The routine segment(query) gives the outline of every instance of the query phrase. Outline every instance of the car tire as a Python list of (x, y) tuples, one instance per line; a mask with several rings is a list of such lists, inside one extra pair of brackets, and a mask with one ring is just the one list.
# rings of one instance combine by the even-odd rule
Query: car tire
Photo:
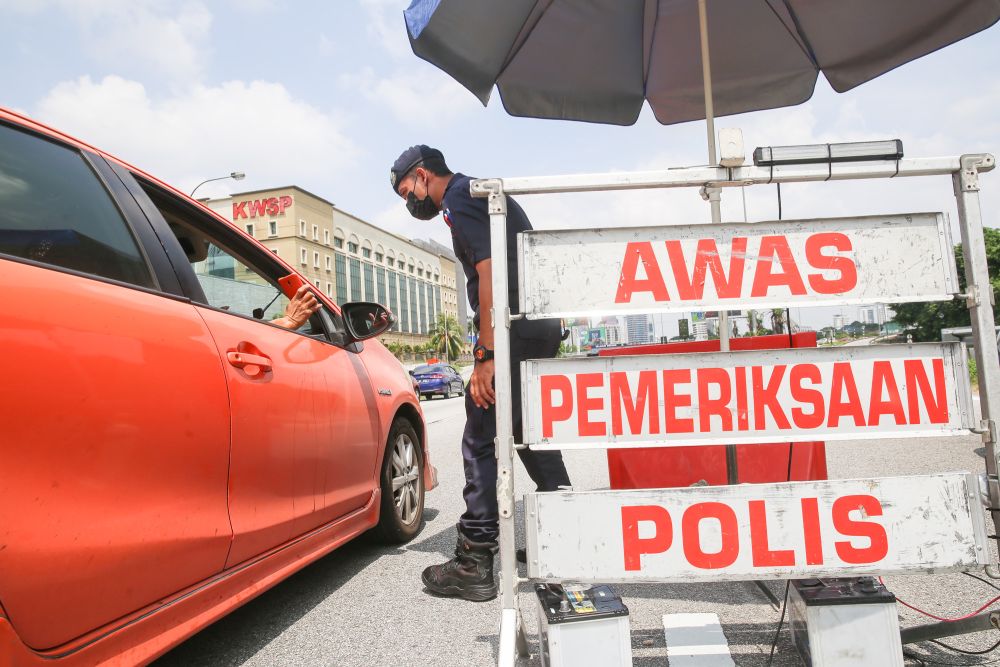
[[(423, 524), (424, 492), (423, 452), (415, 430), (406, 418), (396, 418), (390, 430), (380, 476), (381, 497), (379, 521), (374, 532), (380, 541), (391, 544), (398, 544), (410, 541), (420, 532)], [(394, 489), (399, 480), (404, 480)]]
[(451, 385), (449, 384), (443, 396), (445, 400), (450, 399), (452, 396), (452, 392)]

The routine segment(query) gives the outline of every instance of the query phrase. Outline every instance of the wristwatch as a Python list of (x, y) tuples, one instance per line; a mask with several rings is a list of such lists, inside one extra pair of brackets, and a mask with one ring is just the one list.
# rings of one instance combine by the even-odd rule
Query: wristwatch
[(473, 356), (476, 362), (488, 361), (494, 359), (494, 351), (478, 343), (473, 350)]

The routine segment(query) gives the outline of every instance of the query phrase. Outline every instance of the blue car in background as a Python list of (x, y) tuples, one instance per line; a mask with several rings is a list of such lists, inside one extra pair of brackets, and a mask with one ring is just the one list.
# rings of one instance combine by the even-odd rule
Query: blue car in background
[(442, 394), (446, 399), (451, 398), (452, 394), (464, 395), (464, 382), (458, 371), (452, 366), (445, 364), (433, 364), (418, 367), (412, 370), (411, 374), (417, 382), (420, 399)]

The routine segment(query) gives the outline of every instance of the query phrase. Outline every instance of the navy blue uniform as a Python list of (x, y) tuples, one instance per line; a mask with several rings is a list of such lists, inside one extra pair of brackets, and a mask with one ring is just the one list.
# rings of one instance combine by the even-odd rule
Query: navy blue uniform
[[(494, 542), (498, 535), (498, 508), (496, 491), (497, 465), (494, 443), (496, 435), (496, 410), (476, 407), (467, 390), (465, 400), (467, 420), (462, 442), (466, 484), (463, 493), (467, 508), (460, 520), (460, 527), (465, 537), (477, 542)], [(454, 252), (462, 264), (466, 275), (469, 301), (475, 314), (474, 321), (479, 331), (481, 316), (479, 302), (479, 279), (476, 264), (491, 257), (490, 222), (486, 199), (472, 197), (469, 189), (470, 177), (455, 173), (447, 186), (442, 203), (443, 215), (451, 230)], [(550, 358), (557, 354), (561, 339), (561, 327), (558, 319), (516, 320), (512, 323), (510, 341), (513, 432), (516, 443), (522, 441), (521, 379), (520, 362), (527, 359)], [(522, 449), (517, 451), (538, 491), (553, 491), (570, 483), (560, 452), (538, 452)], [(508, 297), (512, 312), (517, 312), (518, 302), (516, 242), (518, 232), (532, 228), (519, 204), (507, 197), (507, 252)]]

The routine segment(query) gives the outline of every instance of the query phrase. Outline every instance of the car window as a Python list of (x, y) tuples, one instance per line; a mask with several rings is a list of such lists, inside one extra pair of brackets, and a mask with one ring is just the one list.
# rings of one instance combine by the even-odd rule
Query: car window
[[(269, 271), (258, 267), (230, 247), (228, 242), (222, 238), (227, 230), (211, 231), (214, 220), (207, 217), (203, 221), (174, 202), (170, 197), (145, 181), (139, 182), (161, 214), (183, 250), (204, 294), (203, 302), (210, 306), (236, 314), (264, 321), (270, 321), (283, 316), (289, 301), (277, 284), (276, 276), (271, 276)], [(320, 311), (297, 331), (310, 336), (327, 339), (339, 345), (343, 344), (343, 321), (337, 313)], [(229, 235), (238, 234), (232, 230)]]
[(146, 287), (155, 287), (151, 273), (132, 232), (112, 198), (80, 152), (0, 123), (0, 249), (1, 253)]
[(425, 365), (423, 366), (419, 366), (412, 370), (414, 374), (420, 374), (432, 372), (434, 369), (430, 366)]

